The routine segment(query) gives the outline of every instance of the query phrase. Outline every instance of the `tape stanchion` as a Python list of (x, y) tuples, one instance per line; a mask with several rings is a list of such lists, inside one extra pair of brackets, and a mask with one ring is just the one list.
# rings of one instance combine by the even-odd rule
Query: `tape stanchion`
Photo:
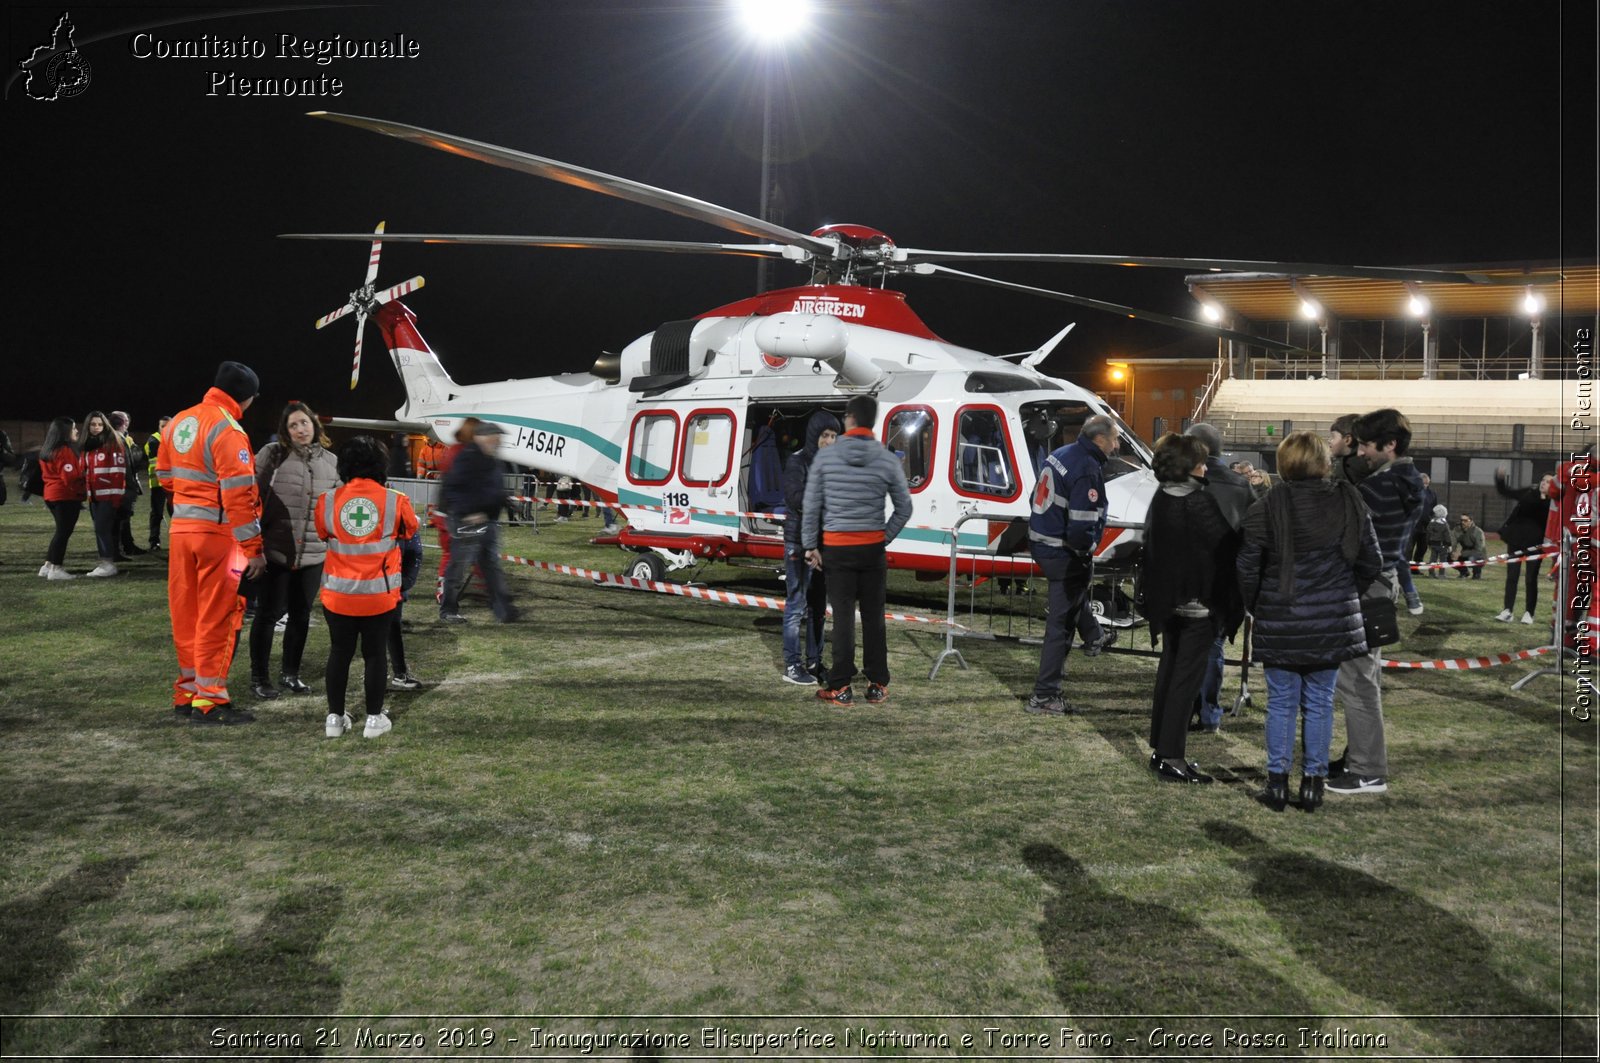
[(1396, 669), (1453, 671), (1489, 668), (1534, 658), (1553, 652), (1553, 647), (1546, 646), (1527, 650), (1484, 657), (1426, 661), (1401, 661), (1386, 659), (1379, 660), (1382, 667)]

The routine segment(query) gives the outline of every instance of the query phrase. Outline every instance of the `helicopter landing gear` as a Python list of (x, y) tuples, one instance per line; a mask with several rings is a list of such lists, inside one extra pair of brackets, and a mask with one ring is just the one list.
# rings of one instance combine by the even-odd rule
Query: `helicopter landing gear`
[(666, 573), (666, 562), (654, 551), (647, 550), (638, 553), (625, 569), (624, 575), (631, 578), (656, 582), (662, 581)]

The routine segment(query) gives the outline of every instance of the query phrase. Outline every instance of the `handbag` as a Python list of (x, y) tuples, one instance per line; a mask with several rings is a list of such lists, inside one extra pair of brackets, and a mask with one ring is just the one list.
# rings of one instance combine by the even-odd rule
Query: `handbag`
[[(1360, 602), (1368, 651), (1396, 643), (1400, 640), (1396, 602), (1392, 597), (1362, 597)], [(1387, 586), (1386, 582), (1374, 581), (1373, 587)]]

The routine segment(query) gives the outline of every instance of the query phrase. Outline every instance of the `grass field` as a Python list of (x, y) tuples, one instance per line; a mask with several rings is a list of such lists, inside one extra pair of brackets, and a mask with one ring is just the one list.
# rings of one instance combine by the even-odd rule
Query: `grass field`
[[(1117, 654), (1069, 660), (1068, 694), (1092, 707), (1083, 717), (1042, 720), (1022, 713), (1038, 651), (1012, 642), (964, 642), (969, 669), (926, 674), (943, 641), (931, 628), (891, 624), (892, 702), (838, 711), (781, 682), (779, 614), (592, 586), (567, 576), (513, 572), (526, 621), (499, 627), (469, 599), (470, 626), (440, 630), (423, 602), (407, 647), (424, 690), (390, 696), (395, 730), (375, 742), (353, 735), (325, 740), (320, 696), (266, 703), (255, 726), (201, 730), (172, 721), (163, 562), (139, 558), (113, 580), (39, 580), (49, 515), (14, 499), (0, 509), (0, 724), (6, 749), (0, 800), (0, 999), (6, 1055), (533, 1055), (580, 1050), (548, 1036), (653, 1033), (660, 1056), (845, 1055), (1593, 1055), (1596, 1005), (1596, 724), (1570, 716), (1560, 678), (1509, 690), (1531, 663), (1475, 672), (1390, 674), (1385, 685), (1392, 787), (1386, 796), (1330, 798), (1319, 814), (1271, 813), (1249, 797), (1263, 779), (1262, 684), (1255, 674), (1255, 709), (1190, 742), (1190, 755), (1220, 776), (1215, 787), (1162, 786), (1144, 766), (1154, 660)], [(1503, 569), (1478, 582), (1425, 580), (1426, 615), (1403, 619), (1402, 657), (1453, 657), (1536, 646), (1543, 629), (1496, 623)], [(592, 520), (509, 534), (515, 553), (618, 571), (624, 556), (588, 543)], [(942, 612), (942, 586), (894, 579), (892, 600), (922, 614)], [(711, 584), (781, 595), (771, 574), (721, 567), (705, 574)], [(320, 689), (327, 633), (315, 626), (302, 676)], [(93, 566), (87, 520), (73, 539), (69, 569)], [(632, 1043), (598, 1040), (591, 1055), (630, 1055)], [(382, 1038), (422, 1033), (420, 1049)], [(247, 705), (246, 665), (232, 675)]]

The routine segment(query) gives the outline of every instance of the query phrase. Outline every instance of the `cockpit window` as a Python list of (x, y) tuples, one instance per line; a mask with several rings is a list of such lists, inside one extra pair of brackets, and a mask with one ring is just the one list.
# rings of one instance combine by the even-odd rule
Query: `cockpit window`
[(1036, 473), (1047, 454), (1076, 440), (1083, 424), (1089, 417), (1102, 412), (1111, 417), (1119, 429), (1118, 450), (1110, 456), (1104, 468), (1104, 477), (1108, 480), (1149, 465), (1149, 455), (1144, 443), (1113, 411), (1097, 409), (1084, 402), (1043, 401), (1024, 404), (1021, 409), (1026, 449), (1030, 463)]

